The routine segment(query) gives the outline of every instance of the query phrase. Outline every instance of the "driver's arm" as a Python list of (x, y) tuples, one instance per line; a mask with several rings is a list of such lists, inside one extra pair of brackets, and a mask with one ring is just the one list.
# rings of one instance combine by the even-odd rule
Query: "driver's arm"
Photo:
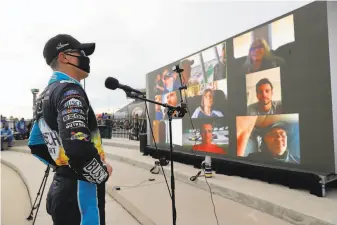
[(37, 122), (34, 122), (30, 135), (28, 143), (28, 147), (31, 149), (31, 153), (45, 164), (47, 165), (51, 165), (55, 167), (57, 166), (55, 162), (49, 153), (47, 145), (45, 143), (44, 139)]
[(109, 177), (108, 171), (106, 165), (102, 162), (94, 143), (91, 142), (91, 133), (88, 124), (88, 118), (89, 104), (84, 90), (76, 84), (68, 84), (63, 89), (59, 95), (56, 102), (57, 108), (57, 119), (60, 137), (66, 154), (69, 159), (69, 166), (81, 177), (79, 178), (92, 183), (98, 183), (106, 182)]

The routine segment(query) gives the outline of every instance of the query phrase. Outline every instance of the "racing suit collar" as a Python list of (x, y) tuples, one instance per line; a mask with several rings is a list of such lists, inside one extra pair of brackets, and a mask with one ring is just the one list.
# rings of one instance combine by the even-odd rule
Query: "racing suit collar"
[(82, 87), (82, 85), (76, 80), (72, 78), (65, 73), (58, 71), (54, 71), (53, 74), (50, 79), (48, 83), (48, 85), (49, 85), (57, 81), (66, 80), (70, 81), (77, 84)]

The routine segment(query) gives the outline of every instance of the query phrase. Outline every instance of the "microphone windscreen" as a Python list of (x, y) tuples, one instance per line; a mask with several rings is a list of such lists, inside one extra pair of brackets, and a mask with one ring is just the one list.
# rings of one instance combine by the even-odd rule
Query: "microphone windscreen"
[(105, 87), (109, 89), (114, 90), (118, 88), (119, 86), (119, 81), (116, 79), (112, 77), (108, 77), (105, 81)]

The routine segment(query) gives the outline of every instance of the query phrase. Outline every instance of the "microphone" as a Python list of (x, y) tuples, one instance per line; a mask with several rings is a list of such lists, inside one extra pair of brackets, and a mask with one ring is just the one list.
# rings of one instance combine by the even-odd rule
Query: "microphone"
[(108, 77), (105, 81), (105, 87), (109, 89), (114, 90), (118, 88), (124, 90), (126, 92), (132, 92), (142, 95), (144, 94), (140, 91), (132, 88), (126, 85), (120, 84), (118, 80), (112, 77)]

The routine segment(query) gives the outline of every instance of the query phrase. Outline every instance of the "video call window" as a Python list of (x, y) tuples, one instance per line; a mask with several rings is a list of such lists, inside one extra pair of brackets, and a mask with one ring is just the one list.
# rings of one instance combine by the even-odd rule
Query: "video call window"
[(300, 164), (300, 155), (299, 132), (299, 114), (280, 114), (278, 115), (245, 116), (236, 117), (237, 139), (237, 156), (242, 157), (247, 157), (247, 159), (255, 161), (278, 161), (297, 164)]
[(277, 114), (281, 114), (282, 112), (281, 86), (280, 67), (270, 69), (249, 74), (246, 75), (246, 80), (247, 102), (247, 115), (254, 115)]
[(153, 129), (154, 138), (153, 142), (156, 142), (158, 144), (162, 144), (166, 142), (166, 133), (165, 135), (166, 125), (164, 121), (162, 121), (154, 120), (152, 129)]
[(153, 85), (154, 93), (156, 95), (162, 95), (166, 94), (175, 90), (178, 90), (181, 85), (181, 83), (179, 77), (177, 73), (168, 68), (164, 68), (161, 72), (158, 72), (155, 76), (155, 81)]
[(204, 78), (204, 73), (202, 68), (202, 64), (201, 60), (200, 53), (198, 53), (196, 54), (191, 56), (184, 60), (188, 60), (190, 62), (191, 70), (191, 75), (188, 82), (189, 86), (197, 85), (203, 82)]
[[(153, 128), (154, 138), (157, 144), (169, 144), (169, 121), (163, 121), (154, 120), (153, 123)], [(172, 144), (181, 146), (183, 145), (182, 136), (182, 119), (175, 119), (177, 120), (172, 120)]]
[[(174, 119), (176, 120), (172, 120), (172, 143), (173, 145), (177, 145), (182, 146), (182, 119)], [(165, 129), (166, 143), (168, 144), (170, 143), (169, 134), (169, 121), (165, 121), (166, 131)]]
[(209, 48), (203, 51), (201, 54), (204, 67), (203, 68), (205, 76), (204, 75), (204, 80), (199, 84), (206, 83), (224, 79), (227, 77), (226, 52), (226, 44), (225, 42), (218, 45)]
[(184, 99), (187, 95), (188, 108), (191, 114), (192, 119), (201, 118), (220, 117), (224, 117), (226, 109), (227, 93), (227, 79), (222, 80), (213, 82), (196, 86), (191, 86), (183, 93)]
[(183, 143), (185, 147), (189, 147), (193, 150), (197, 152), (201, 152), (217, 154), (227, 154), (227, 150), (229, 143), (229, 136), (228, 127), (223, 120), (217, 119), (219, 120), (199, 120), (194, 121), (194, 130), (189, 124), (184, 128), (183, 135)]
[[(162, 95), (156, 95), (155, 97), (155, 101), (160, 102), (163, 104), (167, 104), (174, 107), (179, 105), (180, 103), (180, 96), (179, 91), (176, 90)], [(168, 120), (167, 111), (168, 110), (166, 107), (155, 104), (155, 116), (156, 120)], [(174, 119), (176, 114), (174, 112), (173, 117)]]
[(185, 64), (191, 67), (186, 69), (191, 71), (189, 76), (184, 76), (184, 80), (188, 80), (188, 86), (193, 86), (208, 83), (219, 80), (226, 79), (227, 77), (227, 70), (226, 57), (227, 59), (226, 50), (226, 43), (224, 42), (218, 45), (213, 46), (203, 51), (189, 57), (185, 59), (180, 63), (180, 67), (184, 69), (182, 62), (189, 62)]
[(234, 57), (238, 59), (239, 58), (246, 57), (246, 60), (243, 66), (243, 69), (245, 74), (259, 71), (280, 66), (284, 64), (284, 59), (283, 59), (277, 55), (277, 51), (280, 47), (284, 45), (295, 41), (294, 30), (294, 23), (292, 15), (286, 17), (276, 21), (270, 24), (257, 28), (255, 30), (248, 32), (233, 39)]

